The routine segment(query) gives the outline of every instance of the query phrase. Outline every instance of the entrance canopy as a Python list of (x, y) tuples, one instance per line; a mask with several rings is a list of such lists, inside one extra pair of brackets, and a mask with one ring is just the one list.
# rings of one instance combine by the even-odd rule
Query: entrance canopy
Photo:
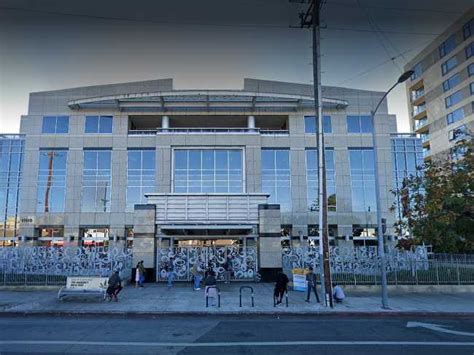
[(218, 225), (181, 225), (161, 225), (160, 228), (162, 233), (166, 235), (177, 236), (194, 236), (217, 237), (223, 238), (233, 236), (244, 236), (253, 233), (254, 225), (228, 225), (224, 224)]

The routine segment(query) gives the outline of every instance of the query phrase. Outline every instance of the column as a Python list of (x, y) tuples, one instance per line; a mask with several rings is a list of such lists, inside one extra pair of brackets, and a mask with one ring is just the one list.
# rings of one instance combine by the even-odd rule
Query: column
[(262, 204), (258, 206), (259, 216), (259, 261), (260, 271), (263, 281), (274, 281), (278, 271), (282, 270), (281, 231), (281, 220), (280, 205), (276, 204)]
[(133, 268), (139, 261), (144, 260), (144, 266), (147, 272), (146, 277), (148, 281), (155, 280), (155, 266), (156, 256), (155, 233), (155, 210), (156, 206), (151, 204), (136, 204), (134, 212), (134, 221), (133, 226), (134, 230), (133, 251), (133, 262), (132, 266)]
[(169, 116), (165, 116), (167, 115), (163, 116), (162, 117), (161, 128), (164, 129), (168, 129), (169, 127)]
[(255, 117), (253, 115), (249, 115), (247, 121), (247, 128), (251, 129), (255, 129)]

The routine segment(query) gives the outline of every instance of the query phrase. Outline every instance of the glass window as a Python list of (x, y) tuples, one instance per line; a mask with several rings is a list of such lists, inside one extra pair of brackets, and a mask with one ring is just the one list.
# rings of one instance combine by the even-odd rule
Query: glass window
[(59, 213), (64, 212), (65, 208), (66, 182), (67, 158), (68, 150), (41, 150), (40, 152), (38, 178), (37, 209), (36, 210), (40, 213)]
[[(305, 121), (305, 133), (309, 134), (313, 133), (313, 134), (317, 132), (317, 120), (315, 116), (306, 116), (304, 117)], [(323, 132), (326, 133), (332, 133), (332, 129), (331, 116), (329, 116), (325, 115), (324, 117), (323, 115)]]
[(462, 125), (450, 131), (449, 130), (448, 138), (449, 136), (449, 141), (459, 140), (460, 139), (466, 137), (467, 133), (467, 129), (466, 125)]
[(474, 95), (474, 82), (470, 84), (470, 91), (471, 95)]
[(439, 46), (439, 50), (440, 58), (442, 58), (452, 51), (456, 46), (456, 38), (454, 34), (453, 34)]
[(474, 18), (467, 23), (463, 26), (463, 33), (464, 39), (466, 39), (470, 37), (474, 31)]
[[(307, 197), (308, 207), (310, 211), (315, 211), (319, 210), (319, 200), (318, 157), (318, 153), (317, 149), (308, 149), (306, 152), (306, 170), (307, 192)], [(326, 187), (328, 206), (328, 211), (336, 211), (337, 200), (336, 197), (335, 171), (334, 156), (334, 150), (326, 148), (325, 153), (326, 180), (327, 182)]]
[(442, 74), (444, 75), (448, 73), (455, 68), (458, 64), (457, 58), (458, 57), (454, 56), (452, 57), (442, 64), (441, 69), (442, 67)]
[(460, 102), (463, 98), (463, 94), (461, 90), (454, 93), (446, 98), (445, 101), (446, 108), (448, 108)]
[(419, 62), (412, 68), (413, 72), (412, 77), (411, 75), (411, 80), (415, 80), (416, 79), (422, 75), (423, 71), (422, 63), (420, 62)]
[(372, 123), (371, 116), (354, 116), (350, 115), (352, 116), (347, 116), (347, 129), (348, 133), (371, 133), (373, 129), (372, 127)]
[(279, 203), (282, 211), (291, 211), (291, 187), (289, 151), (288, 149), (262, 149), (262, 192), (270, 194), (269, 203)]
[(443, 89), (445, 92), (455, 87), (456, 86), (461, 82), (460, 75), (461, 74), (457, 73), (445, 81), (443, 83)]
[(43, 117), (42, 128), (42, 133), (50, 133), (54, 134), (63, 133), (68, 133), (69, 120), (69, 116), (45, 116)]
[(474, 74), (474, 63), (472, 64), (470, 64), (467, 69), (468, 70), (468, 74), (469, 76), (473, 76)]
[(82, 184), (82, 193), (81, 206), (82, 212), (110, 212), (111, 200), (112, 177), (111, 172), (111, 150), (84, 150), (84, 164)]
[(462, 108), (458, 108), (460, 109), (455, 110), (447, 115), (447, 123), (448, 125), (463, 119), (465, 115), (464, 113), (464, 109)]
[(351, 179), (352, 199), (352, 210), (355, 212), (359, 212), (374, 211), (376, 210), (375, 191), (374, 155), (372, 149), (349, 149)]
[(126, 206), (129, 211), (133, 210), (135, 204), (139, 204), (146, 203), (145, 193), (155, 192), (155, 150), (129, 150), (128, 153), (127, 180), (127, 187)]
[(474, 42), (470, 43), (465, 49), (466, 59), (468, 59), (473, 56), (474, 52)]
[(175, 193), (240, 193), (244, 192), (243, 160), (243, 151), (239, 149), (177, 149), (174, 152), (174, 180), (173, 185)]
[(86, 116), (85, 129), (85, 133), (112, 133), (112, 116)]

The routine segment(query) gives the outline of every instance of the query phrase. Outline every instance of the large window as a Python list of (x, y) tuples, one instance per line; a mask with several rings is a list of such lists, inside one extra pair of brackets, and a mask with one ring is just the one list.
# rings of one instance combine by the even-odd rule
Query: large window
[(84, 163), (82, 185), (82, 199), (81, 207), (83, 212), (109, 212), (111, 203), (111, 190), (112, 186), (111, 165), (111, 150), (84, 150)]
[(374, 156), (373, 149), (354, 149), (349, 149), (349, 150), (352, 196), (352, 210), (356, 212), (376, 211), (375, 187), (375, 179)]
[(128, 210), (133, 210), (135, 204), (146, 203), (145, 193), (154, 192), (155, 188), (155, 150), (129, 150), (128, 153), (127, 178), (127, 190), (126, 205)]
[(474, 18), (467, 23), (463, 26), (463, 33), (464, 39), (466, 39), (470, 37), (474, 32)]
[(447, 115), (447, 123), (448, 125), (463, 119), (465, 115), (464, 110), (463, 108), (458, 108), (460, 109), (455, 110)]
[(439, 50), (440, 58), (442, 58), (455, 49), (456, 45), (456, 38), (454, 34), (453, 34), (439, 46)]
[(453, 141), (461, 139), (467, 136), (467, 129), (466, 125), (462, 125), (458, 127), (457, 127), (454, 129), (449, 131), (448, 138), (449, 136), (449, 141)]
[(262, 149), (261, 158), (262, 180), (262, 192), (270, 194), (269, 203), (279, 203), (282, 211), (289, 211), (291, 208), (291, 191), (290, 164), (289, 149)]
[(38, 178), (37, 212), (42, 213), (56, 212), (59, 213), (64, 212), (65, 208), (66, 183), (67, 161), (68, 150), (40, 150)]
[(422, 75), (423, 71), (422, 63), (420, 62), (419, 62), (412, 68), (413, 72), (412, 77), (411, 75), (411, 80), (415, 80), (416, 79)]
[(466, 59), (468, 59), (474, 55), (474, 42), (471, 42), (465, 49)]
[[(308, 149), (306, 152), (306, 169), (307, 191), (307, 197), (308, 207), (310, 211), (315, 211), (319, 210), (319, 190), (318, 167), (318, 151), (315, 149)], [(326, 182), (327, 182), (326, 186), (328, 206), (328, 211), (336, 211), (336, 191), (335, 174), (334, 153), (334, 149), (326, 149), (325, 152)]]
[(43, 117), (42, 126), (42, 133), (50, 133), (55, 134), (68, 133), (69, 123), (69, 117), (67, 116), (45, 116)]
[[(305, 133), (312, 134), (316, 133), (318, 128), (317, 121), (315, 116), (306, 116), (304, 117), (305, 121)], [(331, 116), (323, 116), (323, 132), (326, 133), (332, 133), (332, 129)]]
[(455, 68), (458, 64), (457, 58), (458, 57), (454, 56), (452, 57), (442, 64), (441, 69), (442, 67), (442, 74), (444, 75), (448, 73)]
[(473, 76), (474, 74), (474, 63), (472, 64), (470, 64), (467, 69), (468, 73), (469, 76)]
[(443, 89), (445, 92), (455, 87), (456, 86), (461, 82), (460, 75), (461, 74), (457, 73), (445, 81), (443, 83)]
[(113, 120), (112, 116), (86, 116), (85, 127), (85, 133), (112, 133), (112, 124)]
[(373, 129), (372, 124), (371, 116), (347, 116), (347, 132), (350, 133), (371, 133)]
[(175, 149), (174, 154), (174, 192), (181, 193), (240, 193), (244, 192), (243, 154), (243, 149)]
[(459, 90), (446, 98), (445, 100), (445, 104), (446, 108), (448, 108), (462, 101), (463, 97), (463, 94), (461, 90)]

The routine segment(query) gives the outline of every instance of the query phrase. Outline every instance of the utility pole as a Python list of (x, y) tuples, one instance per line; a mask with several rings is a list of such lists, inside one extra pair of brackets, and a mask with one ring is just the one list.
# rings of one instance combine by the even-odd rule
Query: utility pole
[[(320, 11), (326, 0), (310, 0), (309, 5), (306, 12), (300, 14), (300, 28), (312, 28), (313, 68), (313, 81), (315, 110), (318, 122), (317, 136), (318, 158), (319, 209), (319, 250), (321, 281), (321, 288), (325, 305), (333, 307), (332, 289), (329, 254), (328, 217), (327, 213), (328, 209), (326, 185), (325, 152), (324, 136), (323, 113), (322, 95), (321, 78), (320, 41)], [(308, 2), (303, 0), (293, 2)]]

